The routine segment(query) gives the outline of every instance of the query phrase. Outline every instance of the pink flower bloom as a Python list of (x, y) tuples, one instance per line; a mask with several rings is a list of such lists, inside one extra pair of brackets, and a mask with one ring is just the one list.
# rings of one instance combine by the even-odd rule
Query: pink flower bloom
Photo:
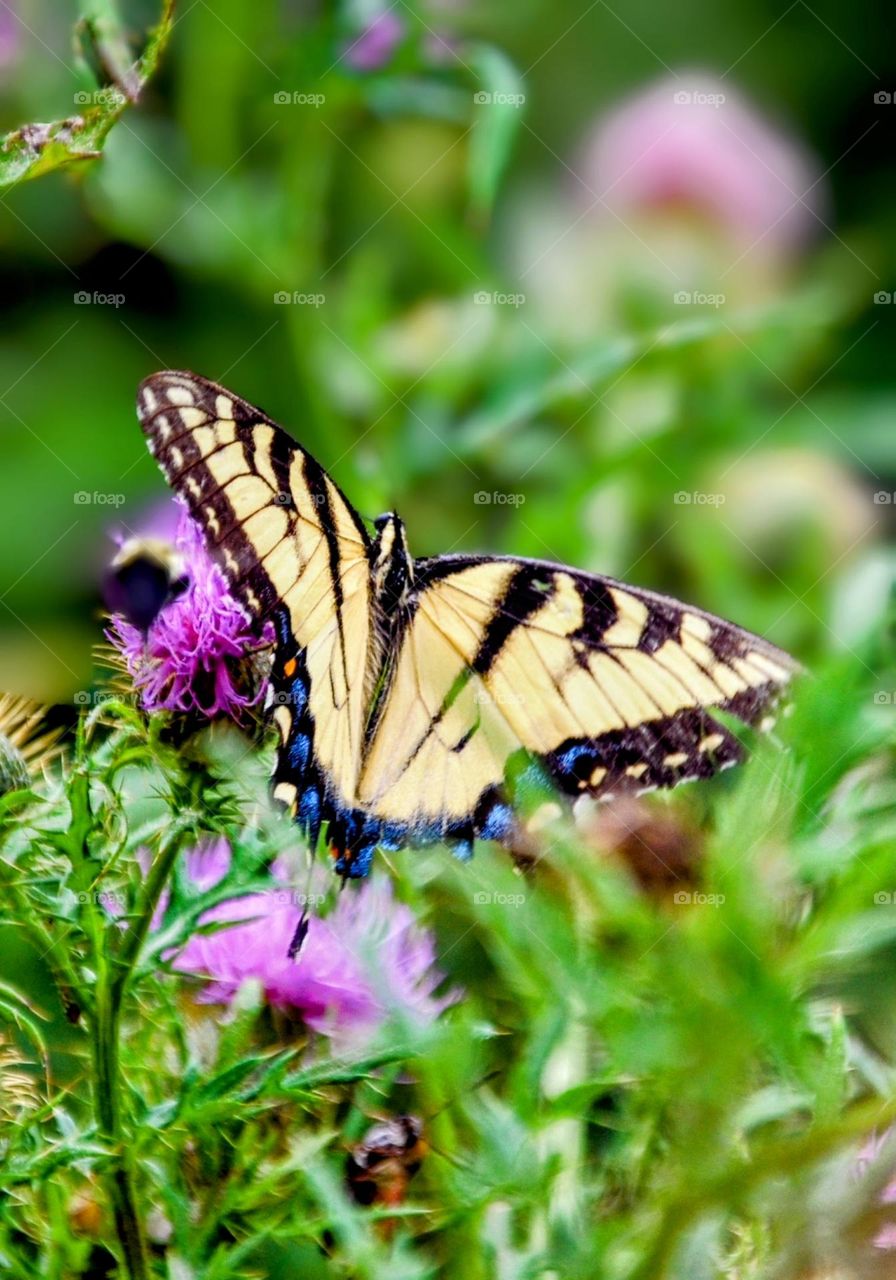
[(683, 207), (698, 213), (737, 242), (747, 245), (767, 241), (767, 248), (788, 250), (803, 240), (819, 221), (812, 215), (818, 204), (814, 170), (803, 148), (766, 121), (729, 83), (698, 74), (666, 78), (626, 100), (601, 122), (586, 145), (580, 170), (587, 188), (583, 199), (601, 198), (622, 216), (633, 210)]
[[(302, 915), (301, 897), (282, 882), (272, 889), (223, 901), (204, 914), (198, 923), (228, 925), (208, 934), (196, 933), (174, 958), (173, 969), (208, 981), (199, 999), (206, 1003), (230, 1004), (245, 981), (257, 981), (271, 1005), (297, 1013), (308, 1026), (345, 1044), (369, 1039), (392, 1012), (420, 1023), (432, 1022), (457, 995), (433, 996), (443, 976), (435, 969), (434, 936), (419, 927), (408, 907), (394, 900), (389, 879), (373, 878), (358, 889), (342, 894), (335, 909), (325, 918), (310, 916), (306, 938), (294, 960), (288, 954)], [(226, 844), (219, 841), (189, 856), (188, 875), (204, 890), (215, 886), (227, 872), (230, 856)]]
[(353, 42), (349, 44), (344, 53), (345, 61), (357, 71), (370, 71), (380, 69), (388, 62), (405, 33), (404, 23), (396, 13), (390, 9), (376, 15)]
[(208, 553), (198, 526), (182, 508), (173, 545), (184, 566), (189, 585), (161, 608), (144, 632), (121, 615), (113, 617), (107, 636), (124, 658), (146, 711), (168, 710), (196, 712), (208, 718), (225, 715), (239, 721), (247, 708), (257, 703), (265, 690), (249, 688), (245, 660), (273, 635), (267, 627), (262, 635), (230, 592), (223, 574)]

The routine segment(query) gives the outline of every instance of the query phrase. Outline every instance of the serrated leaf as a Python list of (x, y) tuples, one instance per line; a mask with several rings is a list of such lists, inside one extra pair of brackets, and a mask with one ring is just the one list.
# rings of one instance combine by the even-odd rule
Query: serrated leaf
[[(269, 1077), (296, 1055), (297, 1051), (290, 1049), (274, 1055), (253, 1055), (219, 1073), (203, 1083), (194, 1093), (194, 1100), (201, 1105), (203, 1101), (218, 1100), (239, 1091), (241, 1098), (253, 1096)], [(242, 1085), (253, 1076), (252, 1088), (246, 1092), (240, 1091)]]
[(385, 1048), (384, 1050), (353, 1062), (342, 1059), (331, 1059), (322, 1061), (286, 1077), (283, 1082), (284, 1088), (290, 1090), (310, 1090), (334, 1083), (347, 1083), (367, 1077), (380, 1067), (389, 1063), (403, 1061), (409, 1056), (407, 1048)]

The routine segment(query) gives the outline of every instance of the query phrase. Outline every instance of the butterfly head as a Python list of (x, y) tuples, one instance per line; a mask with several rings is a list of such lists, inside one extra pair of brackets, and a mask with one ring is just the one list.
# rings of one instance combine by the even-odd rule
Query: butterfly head
[(408, 548), (404, 523), (397, 514), (390, 512), (378, 517), (374, 522), (377, 533), (372, 550), (372, 571), (376, 596), (387, 610), (399, 607), (405, 602), (413, 586), (413, 563)]

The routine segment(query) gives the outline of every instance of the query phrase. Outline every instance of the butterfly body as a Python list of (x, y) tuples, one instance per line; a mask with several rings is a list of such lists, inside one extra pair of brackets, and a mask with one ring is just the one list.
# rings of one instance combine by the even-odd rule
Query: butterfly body
[(258, 623), (273, 620), (277, 641), (270, 691), (271, 713), (280, 737), (273, 794), (288, 807), (313, 844), (323, 828), (342, 874), (365, 875), (375, 850), (444, 841), (465, 858), (478, 838), (514, 843), (520, 799), (547, 781), (572, 798), (585, 795), (601, 799), (707, 777), (742, 758), (739, 742), (713, 711), (725, 711), (750, 724), (760, 722), (797, 666), (783, 651), (729, 623), (663, 596), (559, 564), (504, 556), (444, 556), (413, 560), (402, 521), (394, 512), (377, 518), (374, 537), (322, 467), (259, 409), (194, 374), (166, 372), (152, 376), (141, 386), (138, 409), (149, 443), (171, 485), (187, 502), (236, 595)]

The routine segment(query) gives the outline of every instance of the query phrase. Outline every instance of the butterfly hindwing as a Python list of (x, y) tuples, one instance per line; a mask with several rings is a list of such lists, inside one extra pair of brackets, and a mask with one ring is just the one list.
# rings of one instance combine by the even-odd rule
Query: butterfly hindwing
[(737, 627), (665, 597), (552, 564), (508, 558), (445, 557), (416, 563), (416, 604), (397, 659), (396, 678), (366, 757), (358, 796), (385, 821), (407, 822), (412, 829), (452, 832), (466, 815), (478, 836), (509, 826), (501, 806), (508, 763), (523, 753), (568, 794), (602, 796), (673, 786), (688, 779), (707, 777), (741, 758), (738, 740), (711, 712), (721, 709), (752, 725), (761, 719), (795, 669), (789, 656)]
[(138, 394), (138, 413), (151, 449), (173, 489), (187, 504), (234, 592), (255, 619), (275, 622), (277, 650), (272, 680), (275, 720), (282, 740), (276, 774), (276, 794), (299, 813), (313, 833), (328, 803), (351, 803), (362, 750), (365, 673), (370, 640), (369, 538), (360, 518), (319, 465), (264, 413), (217, 385), (190, 373), (164, 372), (146, 379)]

